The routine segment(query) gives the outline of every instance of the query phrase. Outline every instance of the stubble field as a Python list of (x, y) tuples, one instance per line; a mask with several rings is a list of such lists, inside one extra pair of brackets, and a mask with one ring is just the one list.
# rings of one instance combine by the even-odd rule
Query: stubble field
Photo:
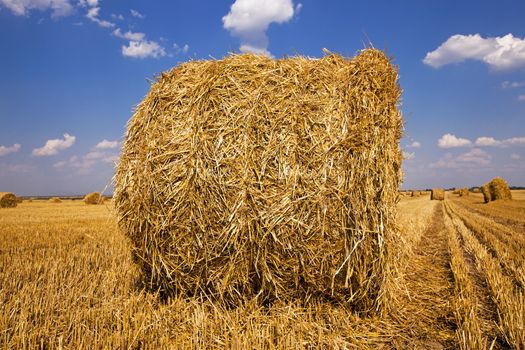
[(0, 210), (0, 349), (144, 349), (177, 348), (286, 349), (292, 348), (367, 349), (383, 348), (388, 349), (525, 349), (525, 191), (513, 191), (513, 201), (500, 201), (484, 204), (482, 196), (477, 194), (461, 197), (447, 193), (445, 201), (430, 201), (428, 196), (401, 199), (399, 206), (400, 245), (397, 254), (395, 286), (387, 314), (371, 318), (360, 318), (340, 307), (327, 303), (304, 306), (277, 303), (265, 308), (247, 301), (242, 307), (226, 309), (210, 301), (184, 298), (163, 301), (155, 294), (144, 291), (130, 257), (128, 244), (124, 236), (118, 232), (111, 204), (89, 206), (79, 201), (48, 202), (44, 201), (22, 202), (17, 208)]

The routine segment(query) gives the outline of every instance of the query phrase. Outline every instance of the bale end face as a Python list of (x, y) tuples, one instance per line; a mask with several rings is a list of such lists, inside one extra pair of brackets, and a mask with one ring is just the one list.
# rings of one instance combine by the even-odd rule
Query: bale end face
[(267, 300), (299, 298), (305, 301), (314, 296), (328, 297), (363, 313), (381, 309), (389, 272), (389, 246), (393, 236), (402, 158), (399, 142), (402, 132), (402, 119), (397, 106), (400, 95), (397, 72), (385, 55), (377, 50), (367, 50), (351, 60), (333, 54), (317, 60), (300, 57), (277, 60), (253, 55), (234, 55), (218, 61), (191, 61), (161, 75), (130, 121), (115, 179), (115, 203), (120, 227), (132, 242), (134, 256), (150, 286), (168, 295), (180, 293), (200, 295), (233, 303), (256, 296)]
[(0, 208), (12, 208), (16, 207), (18, 203), (18, 199), (16, 195), (12, 193), (8, 192), (0, 192)]

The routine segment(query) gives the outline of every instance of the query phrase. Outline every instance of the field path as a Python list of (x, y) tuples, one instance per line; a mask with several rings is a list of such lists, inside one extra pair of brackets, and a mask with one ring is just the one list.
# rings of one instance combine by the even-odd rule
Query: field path
[[(455, 341), (455, 331), (456, 325), (451, 301), (453, 297), (454, 289), (452, 273), (450, 267), (447, 241), (443, 217), (443, 210), (441, 205), (436, 205), (430, 223), (415, 246), (412, 253), (411, 262), (405, 273), (405, 280), (407, 291), (403, 305), (403, 312), (410, 321), (411, 343), (415, 348), (438, 349), (451, 349), (456, 348)], [(415, 339), (420, 343), (414, 344)]]

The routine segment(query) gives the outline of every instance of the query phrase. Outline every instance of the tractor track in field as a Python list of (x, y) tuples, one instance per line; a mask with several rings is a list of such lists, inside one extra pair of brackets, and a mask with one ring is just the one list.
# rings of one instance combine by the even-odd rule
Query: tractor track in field
[(460, 246), (463, 260), (468, 270), (468, 276), (472, 284), (474, 296), (473, 300), (477, 305), (476, 317), (481, 329), (483, 337), (486, 342), (487, 348), (494, 349), (510, 349), (514, 348), (507, 343), (498, 323), (498, 307), (491, 296), (490, 289), (485, 271), (482, 270), (481, 266), (476, 260), (475, 253), (466, 245), (464, 233), (465, 231), (471, 234), (478, 242), (484, 246), (492, 257), (498, 259), (485, 241), (479, 239), (478, 235), (465, 225), (461, 216), (449, 208), (450, 204), (444, 204), (445, 209), (442, 213), (453, 222), (454, 229), (454, 233), (458, 239)]
[[(471, 282), (473, 289), (473, 300), (477, 305), (477, 311), (475, 316), (479, 324), (484, 338), (487, 342), (487, 348), (496, 349), (511, 349), (505, 342), (501, 333), (498, 329), (497, 323), (498, 317), (498, 311), (496, 305), (490, 296), (489, 287), (483, 273), (477, 265), (474, 253), (468, 249), (463, 236), (454, 222), (454, 230), (453, 234), (457, 236), (461, 250), (463, 260), (468, 270), (468, 276)], [(462, 222), (460, 217), (452, 212), (446, 206), (442, 213), (453, 222), (455, 218)]]

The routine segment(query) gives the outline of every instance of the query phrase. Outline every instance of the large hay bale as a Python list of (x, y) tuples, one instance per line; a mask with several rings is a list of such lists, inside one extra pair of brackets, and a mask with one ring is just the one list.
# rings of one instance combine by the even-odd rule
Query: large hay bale
[(442, 189), (436, 188), (431, 190), (431, 200), (444, 200), (445, 198), (445, 191)]
[(251, 297), (267, 301), (278, 299), (325, 297), (365, 313), (380, 309), (388, 278), (389, 245), (393, 237), (402, 156), (399, 145), (402, 129), (402, 119), (397, 107), (400, 92), (397, 71), (382, 52), (370, 48), (351, 60), (333, 54), (317, 60), (300, 57), (277, 60), (253, 55), (235, 55), (219, 60), (187, 62), (161, 75), (130, 120), (115, 180), (115, 202), (120, 227), (132, 242), (134, 259), (141, 269), (146, 284), (168, 296), (176, 294), (199, 295), (234, 304)]
[(53, 197), (49, 199), (49, 202), (54, 203), (60, 203), (63, 201), (58, 197)]
[(511, 191), (510, 190), (508, 185), (505, 180), (499, 177), (496, 177), (490, 181), (489, 186), (492, 201), (496, 200), (507, 199), (512, 199)]
[(458, 194), (460, 197), (467, 196), (469, 195), (469, 191), (468, 188), (461, 188), (460, 190), (459, 188)]
[(93, 205), (102, 204), (104, 203), (104, 199), (99, 192), (94, 192), (87, 194), (84, 198), (85, 205), (86, 204)]
[(18, 203), (17, 196), (14, 194), (10, 192), (0, 192), (0, 208), (12, 208), (16, 207)]
[(485, 184), (480, 187), (480, 188), (484, 198), (484, 202), (487, 203), (489, 203), (491, 200), (491, 194), (489, 184)]

